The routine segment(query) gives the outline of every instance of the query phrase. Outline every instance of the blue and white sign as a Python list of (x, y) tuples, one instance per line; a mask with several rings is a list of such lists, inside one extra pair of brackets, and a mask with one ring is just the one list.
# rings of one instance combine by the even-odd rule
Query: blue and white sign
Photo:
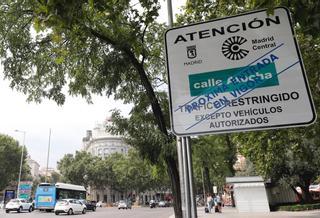
[(261, 10), (201, 23), (169, 29), (165, 35), (165, 42), (169, 83), (171, 118), (172, 129), (175, 134), (181, 136), (229, 132), (279, 128), (309, 125), (317, 119), (301, 56), (294, 34), (288, 9), (281, 7), (275, 9), (274, 14), (268, 16), (266, 10)]

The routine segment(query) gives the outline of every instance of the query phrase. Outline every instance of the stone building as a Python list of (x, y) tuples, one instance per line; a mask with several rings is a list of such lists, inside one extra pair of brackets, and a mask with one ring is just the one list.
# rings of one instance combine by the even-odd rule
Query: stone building
[[(104, 122), (96, 125), (93, 130), (87, 130), (86, 137), (83, 138), (83, 150), (95, 156), (98, 156), (104, 158), (111, 154), (116, 153), (128, 154), (129, 146), (124, 141), (122, 136), (118, 135), (114, 135), (106, 131), (106, 125), (111, 124), (111, 119), (107, 118)], [(125, 194), (108, 188), (99, 190), (93, 189), (89, 187), (88, 191), (90, 195), (91, 200), (102, 201), (110, 205), (115, 202), (122, 199), (126, 198)]]
[(38, 162), (32, 159), (30, 159), (32, 158), (28, 155), (26, 160), (28, 165), (30, 168), (30, 172), (33, 178), (36, 179), (39, 177), (39, 172), (40, 174), (39, 170), (40, 166)]

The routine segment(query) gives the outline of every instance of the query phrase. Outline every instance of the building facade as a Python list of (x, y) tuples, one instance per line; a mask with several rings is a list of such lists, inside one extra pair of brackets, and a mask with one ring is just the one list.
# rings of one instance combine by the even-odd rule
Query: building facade
[(40, 173), (39, 169), (40, 167), (39, 163), (32, 159), (31, 158), (30, 156), (27, 156), (27, 160), (26, 160), (28, 165), (30, 168), (30, 172), (33, 178), (36, 179), (38, 178)]
[(44, 176), (51, 177), (53, 173), (58, 173), (57, 170), (56, 170), (52, 167), (48, 167), (48, 169), (45, 167), (41, 167), (39, 171), (39, 175)]
[[(125, 143), (121, 135), (116, 135), (112, 134), (106, 130), (106, 126), (112, 124), (112, 119), (108, 118), (102, 123), (96, 124), (93, 130), (87, 130), (86, 137), (83, 138), (83, 150), (95, 156), (98, 156), (104, 158), (114, 153), (128, 154), (128, 149), (129, 151), (130, 146)], [(122, 199), (126, 198), (127, 193), (121, 193), (117, 191), (107, 188), (99, 190), (93, 189), (89, 187), (89, 192), (91, 200), (102, 201), (110, 205), (115, 202)]]
[(86, 138), (85, 136), (83, 139), (83, 150), (95, 156), (98, 156), (103, 158), (108, 156), (113, 153), (116, 153), (127, 154), (130, 147), (124, 141), (122, 136), (118, 135), (114, 135), (106, 131), (106, 125), (112, 124), (111, 123), (111, 119), (107, 118), (105, 122), (96, 125), (96, 127), (92, 130), (87, 130)]

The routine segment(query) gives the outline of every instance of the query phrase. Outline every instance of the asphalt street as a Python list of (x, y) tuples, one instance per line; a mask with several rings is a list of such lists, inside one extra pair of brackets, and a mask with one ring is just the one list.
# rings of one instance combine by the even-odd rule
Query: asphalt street
[(36, 211), (30, 212), (32, 213), (26, 212), (19, 213), (13, 212), (8, 213), (10, 214), (6, 214), (4, 210), (1, 210), (0, 215), (1, 218), (18, 218), (16, 217), (23, 218), (47, 218), (54, 217), (52, 218), (65, 217), (72, 217), (74, 216), (80, 218), (80, 217), (87, 218), (129, 218), (168, 218), (174, 213), (172, 207), (166, 208), (155, 208), (151, 209), (148, 207), (141, 207), (124, 210), (123, 209), (119, 210), (117, 208), (113, 208), (99, 208), (94, 212), (89, 211), (85, 214), (82, 214), (69, 216), (65, 214), (55, 215), (53, 212), (51, 213)]
[[(72, 215), (71, 217), (96, 218), (136, 218), (174, 218), (173, 213), (173, 208), (157, 208), (151, 209), (147, 207), (137, 207), (130, 210), (119, 210), (116, 208), (98, 208), (96, 212), (92, 212), (88, 211), (86, 214)], [(204, 207), (198, 207), (197, 212), (198, 218), (270, 218), (320, 218), (320, 210), (305, 211), (297, 212), (281, 212), (259, 213), (238, 213), (235, 208), (224, 207), (221, 213), (209, 213), (211, 214), (204, 213)], [(17, 213), (13, 212), (6, 214), (4, 210), (0, 210), (0, 218), (15, 218), (19, 217), (24, 218), (46, 218), (52, 217), (56, 218), (61, 217), (70, 217), (64, 213), (57, 216), (53, 213), (42, 212), (38, 211)]]

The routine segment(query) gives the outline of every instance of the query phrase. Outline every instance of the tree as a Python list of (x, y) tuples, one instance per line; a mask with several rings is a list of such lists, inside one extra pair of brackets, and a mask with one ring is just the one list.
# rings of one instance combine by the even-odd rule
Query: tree
[[(136, 197), (138, 198), (140, 193), (149, 190), (156, 190), (156, 191), (168, 189), (168, 185), (166, 177), (168, 177), (165, 173), (160, 171), (153, 165), (148, 161), (141, 158), (138, 153), (135, 149), (130, 149), (128, 155), (125, 155), (117, 153), (112, 154), (106, 158), (107, 165), (111, 168), (114, 175), (113, 180), (113, 188), (119, 191), (124, 193), (129, 194), (133, 191), (137, 194)], [(139, 202), (139, 198), (135, 200)]]
[(62, 176), (62, 181), (75, 184), (82, 185), (86, 187), (90, 186), (95, 187), (103, 187), (107, 185), (111, 178), (108, 179), (108, 175), (109, 171), (107, 167), (103, 164), (103, 160), (99, 157), (93, 156), (89, 153), (82, 151), (81, 152), (77, 151), (75, 155), (70, 154), (66, 154), (58, 163), (58, 168)]
[(128, 155), (118, 153), (114, 153), (102, 159), (85, 152), (76, 152), (75, 156), (68, 154), (63, 157), (58, 163), (58, 168), (62, 175), (63, 181), (86, 186), (90, 186), (95, 189), (102, 189), (106, 187), (128, 194), (134, 191), (137, 195), (135, 196), (138, 197), (141, 192), (154, 189), (159, 190), (164, 187), (167, 191), (168, 184), (165, 178), (166, 174), (156, 169), (150, 163), (150, 162), (139, 157), (137, 151), (133, 149), (130, 149)]
[[(19, 173), (19, 169), (21, 157), (22, 148), (16, 140), (11, 137), (6, 135), (0, 134), (0, 158), (1, 162), (0, 175), (1, 180), (0, 181), (0, 190), (2, 190), (7, 187), (10, 183), (17, 185), (18, 177)], [(27, 152), (25, 150), (23, 158), (23, 166), (21, 178), (22, 180), (27, 177), (29, 173), (29, 169), (26, 163)]]
[(236, 160), (236, 148), (229, 138), (230, 137), (227, 133), (223, 135), (207, 136), (202, 136), (198, 138), (192, 139), (193, 149), (193, 164), (195, 172), (195, 177), (198, 184), (202, 184), (202, 179), (203, 179), (205, 191), (207, 193), (212, 193), (212, 188), (213, 184), (218, 186), (222, 189), (226, 176), (233, 176), (235, 172), (233, 166)]
[[(172, 138), (168, 133), (168, 113), (164, 112), (163, 105), (168, 106), (167, 97), (160, 85), (166, 80), (165, 74), (162, 45), (162, 37), (165, 27), (155, 22), (160, 5), (158, 1), (141, 0), (134, 3), (128, 0), (108, 1), (104, 0), (92, 1), (40, 0), (36, 1), (30, 0), (5, 0), (0, 3), (0, 48), (0, 54), (3, 59), (5, 77), (11, 81), (10, 86), (28, 95), (28, 100), (40, 102), (43, 97), (55, 100), (59, 104), (63, 104), (65, 98), (64, 87), (68, 85), (70, 94), (83, 96), (90, 102), (92, 93), (99, 94), (114, 95), (115, 99), (122, 99), (126, 103), (132, 103), (145, 112), (143, 120), (147, 120), (157, 127), (157, 135), (165, 138), (164, 143), (158, 144), (157, 150), (163, 150), (162, 146), (167, 147), (172, 145)], [(174, 195), (174, 207), (176, 217), (181, 217), (180, 186), (176, 159), (173, 152), (163, 155), (168, 170)], [(153, 156), (158, 153), (149, 149), (142, 151), (153, 160), (159, 159)], [(31, 27), (36, 30), (32, 35), (30, 31)]]

